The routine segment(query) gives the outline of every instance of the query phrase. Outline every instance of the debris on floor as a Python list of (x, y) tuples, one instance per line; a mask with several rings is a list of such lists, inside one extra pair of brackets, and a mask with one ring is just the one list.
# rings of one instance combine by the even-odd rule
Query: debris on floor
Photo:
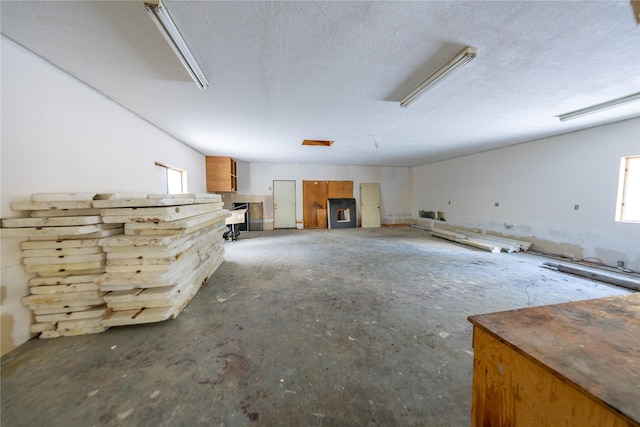
[(435, 230), (434, 228), (431, 232), (432, 236), (441, 238), (471, 246), (481, 249), (496, 253), (503, 251), (510, 253), (514, 252), (530, 250), (531, 243), (502, 237), (483, 234), (460, 230), (452, 231), (441, 229)]
[(640, 278), (633, 279), (629, 274), (629, 278), (622, 277), (618, 274), (606, 274), (605, 272), (599, 273), (579, 268), (548, 262), (544, 262), (543, 267), (565, 273), (571, 274), (582, 277), (621, 287), (632, 290), (640, 291)]

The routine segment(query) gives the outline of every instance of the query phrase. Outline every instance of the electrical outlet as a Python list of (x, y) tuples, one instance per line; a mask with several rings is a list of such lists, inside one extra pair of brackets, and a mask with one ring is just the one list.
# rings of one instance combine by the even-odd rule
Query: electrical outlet
[(577, 204), (575, 204), (574, 207), (575, 210), (579, 210), (579, 207), (581, 207)]
[(624, 268), (624, 261), (622, 260), (618, 260), (617, 262), (617, 266), (621, 268)]

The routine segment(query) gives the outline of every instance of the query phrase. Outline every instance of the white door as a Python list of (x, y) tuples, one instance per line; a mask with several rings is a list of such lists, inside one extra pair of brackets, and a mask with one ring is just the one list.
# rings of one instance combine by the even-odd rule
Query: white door
[(372, 227), (380, 227), (379, 188), (379, 183), (360, 183), (360, 190), (361, 206), (362, 226), (363, 228)]
[(295, 181), (273, 180), (273, 187), (274, 219), (274, 228), (296, 228), (296, 194)]

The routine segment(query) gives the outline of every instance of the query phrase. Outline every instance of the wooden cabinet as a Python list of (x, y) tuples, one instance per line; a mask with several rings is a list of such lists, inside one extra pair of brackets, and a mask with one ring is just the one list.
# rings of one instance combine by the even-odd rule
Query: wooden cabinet
[(208, 192), (237, 192), (237, 176), (236, 161), (230, 157), (210, 156), (206, 156), (206, 186)]
[(546, 306), (469, 317), (474, 326), (473, 336), (474, 358), (473, 379), (472, 426), (511, 427), (547, 427), (556, 426), (579, 427), (636, 427), (640, 425), (640, 293), (630, 295)]

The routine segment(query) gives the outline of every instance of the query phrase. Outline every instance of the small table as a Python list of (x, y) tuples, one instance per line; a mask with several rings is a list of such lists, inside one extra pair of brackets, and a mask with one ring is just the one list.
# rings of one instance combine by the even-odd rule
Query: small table
[(595, 427), (640, 426), (640, 293), (623, 296), (530, 308), (468, 317), (474, 327), (473, 336), (474, 358), (473, 381), (472, 426), (556, 426)]

